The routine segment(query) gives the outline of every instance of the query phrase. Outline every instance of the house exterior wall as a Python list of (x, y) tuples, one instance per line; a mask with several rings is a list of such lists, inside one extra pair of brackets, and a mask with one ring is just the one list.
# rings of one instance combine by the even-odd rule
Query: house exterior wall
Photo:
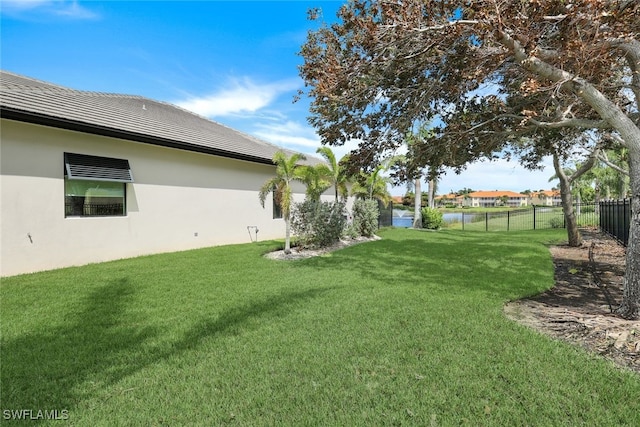
[[(5, 276), (143, 255), (235, 243), (247, 243), (251, 241), (247, 226), (258, 226), (258, 240), (284, 238), (284, 220), (273, 218), (271, 196), (263, 208), (259, 205), (258, 190), (276, 172), (273, 166), (64, 130), (2, 119), (0, 150), (1, 191), (0, 220), (0, 275)], [(126, 184), (127, 215), (120, 217), (64, 217), (64, 152), (125, 159), (129, 161), (135, 182)], [(297, 201), (304, 200), (304, 186), (295, 188)], [(333, 195), (328, 192), (325, 200), (333, 200)]]
[[(493, 207), (504, 206), (501, 199), (502, 195), (499, 191), (497, 196), (490, 195), (491, 192), (484, 192), (484, 195), (480, 196), (473, 193), (470, 193), (467, 198), (465, 198), (464, 206), (488, 208), (489, 207)], [(518, 207), (527, 206), (527, 196), (509, 196), (505, 206), (514, 207)]]

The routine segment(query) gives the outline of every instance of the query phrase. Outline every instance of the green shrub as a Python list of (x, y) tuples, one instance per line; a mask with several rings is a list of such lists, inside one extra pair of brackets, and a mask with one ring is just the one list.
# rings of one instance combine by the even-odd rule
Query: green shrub
[(554, 217), (549, 220), (550, 227), (556, 229), (565, 227), (564, 226), (564, 219), (561, 217)]
[(440, 228), (444, 225), (443, 215), (438, 209), (432, 208), (427, 207), (422, 209), (421, 213), (422, 215), (422, 227), (428, 229), (433, 229), (435, 230)]
[(378, 229), (379, 210), (377, 201), (373, 200), (363, 200), (359, 199), (354, 202), (353, 211), (353, 226), (358, 235), (369, 237), (373, 236)]
[(353, 221), (347, 224), (344, 230), (343, 235), (345, 238), (355, 239), (360, 236), (360, 232), (357, 230), (356, 226)]
[(291, 217), (291, 225), (292, 231), (296, 234), (301, 245), (309, 247), (326, 247), (338, 241), (342, 235), (344, 231), (346, 223), (346, 214), (344, 202), (317, 202), (309, 200), (300, 203), (294, 204)]

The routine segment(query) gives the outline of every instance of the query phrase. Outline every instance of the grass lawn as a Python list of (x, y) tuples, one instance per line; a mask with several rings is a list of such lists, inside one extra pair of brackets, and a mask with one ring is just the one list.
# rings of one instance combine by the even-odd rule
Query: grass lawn
[(501, 306), (508, 300), (539, 293), (553, 284), (553, 266), (545, 243), (565, 239), (565, 230), (499, 233), (390, 229), (381, 231), (383, 240), (354, 246), (322, 257), (292, 262), (268, 260), (260, 255), (279, 246), (273, 241), (151, 256), (2, 279), (1, 290), (1, 410), (23, 409), (69, 411), (66, 425), (91, 426), (135, 425), (290, 425), (294, 426), (447, 425), (588, 425), (599, 426), (640, 425), (640, 378), (582, 350), (548, 338), (504, 318)]
[[(484, 208), (484, 212), (464, 212), (465, 218), (474, 218), (469, 222), (465, 222), (464, 227), (461, 221), (445, 224), (446, 228), (469, 231), (519, 231), (539, 229), (564, 227), (564, 215), (561, 207), (538, 207), (534, 213), (534, 209), (502, 210), (497, 210), (494, 208)], [(584, 212), (576, 217), (579, 227), (593, 226), (597, 226), (599, 222), (599, 218), (596, 213), (592, 212)]]

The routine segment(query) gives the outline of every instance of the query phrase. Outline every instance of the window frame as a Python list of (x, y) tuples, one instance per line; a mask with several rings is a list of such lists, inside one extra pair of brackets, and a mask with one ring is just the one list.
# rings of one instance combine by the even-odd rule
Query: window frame
[(284, 219), (281, 206), (276, 202), (276, 198), (275, 191), (276, 191), (275, 186), (272, 192), (272, 215), (273, 219)]
[[(133, 183), (133, 177), (128, 160), (71, 153), (64, 152), (64, 218), (127, 217), (127, 183)], [(86, 204), (86, 197), (102, 199), (102, 201), (95, 204)], [(104, 203), (105, 199), (116, 199), (122, 203)], [(73, 185), (74, 180), (78, 189), (74, 190), (81, 194), (74, 194)], [(115, 189), (117, 196), (110, 195)], [(98, 193), (91, 195), (92, 190)], [(75, 198), (82, 200), (73, 200)]]

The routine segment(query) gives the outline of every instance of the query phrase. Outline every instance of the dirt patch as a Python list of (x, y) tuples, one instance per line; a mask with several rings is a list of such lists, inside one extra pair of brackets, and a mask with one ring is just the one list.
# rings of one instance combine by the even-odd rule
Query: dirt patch
[(581, 247), (575, 248), (564, 245), (550, 247), (555, 269), (555, 287), (538, 296), (509, 303), (505, 307), (505, 312), (508, 317), (543, 333), (582, 347), (613, 361), (619, 365), (640, 373), (640, 322), (626, 320), (612, 313), (621, 302), (625, 262), (625, 248), (612, 239), (596, 230), (581, 230), (585, 242)]

